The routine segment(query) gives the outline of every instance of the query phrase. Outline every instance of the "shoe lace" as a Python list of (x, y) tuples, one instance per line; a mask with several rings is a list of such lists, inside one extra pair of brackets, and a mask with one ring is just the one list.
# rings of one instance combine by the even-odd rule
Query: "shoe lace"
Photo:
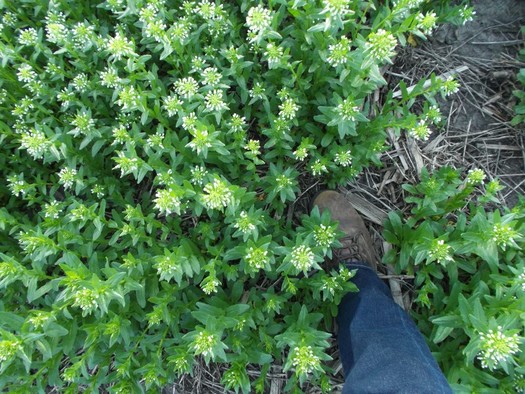
[(361, 233), (357, 233), (357, 234), (345, 236), (339, 240), (343, 247), (333, 250), (333, 255), (336, 260), (340, 263), (349, 262), (360, 262), (370, 264), (372, 263), (371, 259), (375, 259), (375, 251), (364, 250), (363, 245), (359, 242), (359, 238), (363, 236)]

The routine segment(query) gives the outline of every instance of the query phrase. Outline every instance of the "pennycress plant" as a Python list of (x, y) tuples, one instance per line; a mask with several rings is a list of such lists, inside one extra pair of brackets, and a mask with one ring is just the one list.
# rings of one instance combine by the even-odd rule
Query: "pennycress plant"
[[(350, 281), (353, 272), (323, 269), (322, 261), (338, 243), (338, 228), (325, 213), (289, 214), (293, 203), (303, 195), (301, 176), (308, 173), (331, 186), (344, 183), (372, 163), (379, 163), (379, 154), (386, 149), (386, 128), (424, 140), (441, 119), (434, 95), (454, 93), (458, 83), (433, 77), (429, 88), (420, 83), (397, 100), (387, 90), (382, 105), (371, 100), (371, 94), (386, 84), (381, 72), (410, 34), (425, 38), (439, 22), (468, 20), (466, 5), (451, 7), (445, 2), (402, 0), (391, 3), (349, 0), (237, 2), (143, 0), (83, 2), (30, 0), (21, 2), (1, 2), (0, 37), (0, 164), (2, 171), (0, 222), (0, 289), (0, 386), (18, 392), (54, 390), (69, 392), (107, 390), (114, 393), (156, 391), (182, 374), (191, 374), (196, 363), (224, 363), (223, 386), (238, 392), (265, 391), (270, 363), (281, 364), (288, 377), (287, 390), (296, 391), (308, 384), (330, 391), (326, 376), (331, 319), (343, 294), (356, 288)], [(422, 112), (411, 111), (417, 96), (429, 99)], [(258, 366), (262, 374), (255, 380), (246, 373), (248, 365)]]
[(474, 392), (488, 390), (503, 392), (523, 392), (525, 357), (525, 258), (523, 251), (525, 236), (525, 206), (522, 200), (513, 209), (503, 208), (496, 195), (503, 189), (497, 180), (488, 181), (484, 172), (479, 169), (472, 169), (463, 177), (458, 170), (443, 168), (431, 175), (423, 171), (420, 185), (403, 185), (413, 206), (409, 216), (404, 219), (397, 213), (390, 214), (384, 232), (385, 238), (395, 247), (385, 258), (399, 270), (414, 274), (417, 291), (415, 317), (420, 328), (428, 338), (449, 381), (457, 392)]

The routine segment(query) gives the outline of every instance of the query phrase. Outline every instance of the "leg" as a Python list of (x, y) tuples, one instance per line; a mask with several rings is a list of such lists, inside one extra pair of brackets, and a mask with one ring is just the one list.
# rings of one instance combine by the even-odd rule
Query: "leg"
[(338, 340), (345, 377), (344, 393), (453, 393), (439, 368), (423, 338), (412, 320), (394, 301), (388, 288), (369, 266), (349, 264), (349, 268), (359, 268), (354, 280), (360, 292), (346, 294), (339, 307), (338, 323), (339, 327)]

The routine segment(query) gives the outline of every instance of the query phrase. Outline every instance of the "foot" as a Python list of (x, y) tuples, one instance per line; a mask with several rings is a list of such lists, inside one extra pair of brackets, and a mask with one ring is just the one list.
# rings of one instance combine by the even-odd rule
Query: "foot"
[(368, 265), (376, 271), (379, 260), (375, 252), (371, 238), (362, 218), (342, 194), (335, 191), (327, 190), (318, 194), (313, 202), (313, 206), (318, 206), (321, 213), (326, 209), (330, 212), (332, 220), (339, 222), (339, 229), (346, 234), (340, 241), (343, 247), (334, 250), (334, 257), (337, 263), (354, 262), (360, 262)]

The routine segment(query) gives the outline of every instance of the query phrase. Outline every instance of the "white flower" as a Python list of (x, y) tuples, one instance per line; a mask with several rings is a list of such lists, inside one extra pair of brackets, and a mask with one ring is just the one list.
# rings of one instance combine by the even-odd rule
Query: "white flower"
[(65, 189), (68, 189), (72, 187), (74, 182), (76, 181), (77, 171), (76, 169), (68, 168), (65, 168), (61, 169), (58, 175), (59, 175), (59, 182), (63, 185)]
[(137, 171), (139, 163), (137, 157), (127, 157), (123, 151), (118, 151), (117, 153), (118, 157), (114, 159), (117, 164), (113, 169), (121, 169), (121, 178), (126, 175)]
[(29, 64), (22, 64), (18, 69), (18, 71), (17, 76), (19, 81), (29, 83), (36, 81), (37, 75), (35, 71), (33, 69)]
[(210, 91), (206, 94), (205, 100), (206, 110), (209, 111), (220, 111), (228, 109), (228, 105), (223, 101), (223, 91), (217, 89)]
[(432, 132), (429, 127), (425, 122), (426, 121), (422, 120), (417, 122), (415, 126), (408, 130), (409, 135), (415, 139), (418, 140), (426, 141), (429, 137)]
[(119, 31), (115, 35), (115, 37), (111, 37), (107, 39), (105, 45), (106, 49), (111, 55), (111, 56), (117, 60), (120, 60), (124, 57), (131, 57), (136, 55), (134, 51), (135, 49), (133, 42), (126, 37)]
[(119, 92), (118, 95), (117, 105), (121, 106), (123, 111), (130, 111), (136, 108), (138, 104), (139, 95), (133, 85), (123, 87)]
[(42, 132), (33, 129), (29, 132), (22, 133), (21, 138), (21, 147), (27, 150), (30, 155), (35, 159), (40, 159), (49, 149), (51, 145), (51, 142), (47, 140), (46, 135)]
[(71, 121), (71, 124), (76, 127), (68, 133), (75, 135), (73, 136), (77, 136), (80, 134), (87, 135), (91, 133), (95, 126), (95, 123), (90, 114), (86, 111), (79, 111)]
[(499, 367), (503, 363), (511, 361), (513, 357), (513, 355), (518, 353), (521, 340), (518, 334), (514, 334), (510, 335), (502, 331), (502, 327), (498, 325), (498, 330), (494, 332), (491, 328), (486, 334), (482, 333), (480, 336), (481, 341), (480, 350), (478, 357), (481, 361), (482, 367), (493, 370)]
[(236, 228), (244, 234), (247, 234), (252, 232), (256, 227), (252, 222), (251, 218), (249, 216), (246, 211), (242, 211), (234, 225), (234, 228)]
[(335, 235), (336, 235), (334, 230), (331, 226), (327, 226), (323, 224), (321, 224), (314, 229), (314, 239), (321, 247), (326, 248), (330, 246), (335, 240)]
[(99, 296), (97, 294), (94, 290), (84, 288), (74, 294), (74, 298), (73, 307), (80, 307), (85, 313), (89, 314), (97, 308)]
[(308, 151), (306, 147), (298, 147), (298, 149), (297, 149), (292, 153), (295, 158), (300, 161), (304, 161), (305, 159), (308, 155)]
[(283, 57), (284, 53), (283, 48), (277, 46), (273, 43), (268, 43), (266, 47), (266, 52), (265, 50), (264, 55), (267, 59), (270, 68), (272, 68), (280, 63)]
[(178, 95), (184, 98), (188, 99), (192, 97), (197, 93), (198, 87), (198, 83), (194, 78), (190, 77), (186, 77), (178, 80), (175, 83), (175, 89)]
[(265, 96), (265, 90), (264, 85), (260, 82), (255, 82), (252, 88), (249, 92), (250, 96), (251, 97), (255, 99), (263, 99)]
[(340, 116), (342, 120), (349, 121), (354, 121), (356, 120), (356, 116), (360, 111), (359, 107), (355, 104), (353, 100), (349, 99), (346, 99), (336, 107), (336, 113)]
[(60, 214), (62, 211), (61, 207), (59, 202), (55, 200), (50, 203), (46, 203), (44, 207), (44, 217), (47, 218), (58, 219)]
[(169, 189), (162, 189), (156, 191), (156, 198), (154, 199), (155, 207), (161, 214), (169, 215), (174, 212), (180, 214), (181, 201), (175, 190)]
[(438, 124), (442, 119), (441, 111), (440, 110), (438, 106), (432, 105), (428, 110), (425, 115), (425, 118), (431, 122), (435, 124)]
[(524, 292), (525, 290), (525, 270), (519, 274), (517, 278), (519, 284), (521, 284), (521, 288)]
[(467, 5), (466, 4), (462, 10), (460, 10), (460, 16), (463, 20), (463, 25), (470, 21), (471, 21), (474, 19), (474, 15), (476, 14), (473, 7), (470, 7)]
[(86, 24), (82, 22), (78, 22), (75, 26), (72, 31), (73, 35), (73, 41), (76, 48), (81, 49), (88, 47), (91, 45), (95, 31), (94, 27), (92, 25)]
[(300, 245), (293, 248), (291, 254), (291, 262), (294, 267), (299, 271), (307, 272), (315, 262), (315, 256), (313, 252), (309, 246), (304, 245)]
[(451, 254), (451, 248), (449, 245), (445, 244), (444, 240), (433, 240), (430, 247), (428, 252), (428, 256), (433, 259), (439, 263), (442, 263), (448, 261), (453, 261)]
[(371, 56), (373, 58), (380, 62), (385, 61), (389, 62), (391, 57), (395, 54), (394, 50), (397, 45), (397, 41), (395, 37), (389, 32), (383, 29), (379, 29), (377, 32), (373, 32), (368, 36), (368, 40), (365, 45), (365, 49)]
[(89, 87), (89, 83), (87, 75), (85, 73), (81, 73), (77, 75), (76, 75), (71, 83), (74, 89), (81, 93), (85, 91)]
[(197, 152), (198, 156), (202, 151), (205, 151), (212, 146), (211, 139), (206, 129), (196, 129), (194, 130), (190, 130), (194, 138), (186, 146)]
[(311, 170), (313, 175), (316, 176), (320, 175), (322, 173), (326, 173), (329, 171), (328, 170), (325, 164), (319, 159), (317, 159), (311, 166)]
[(190, 170), (192, 178), (191, 179), (192, 183), (199, 185), (203, 185), (206, 175), (207, 177), (208, 172), (204, 166), (195, 166)]
[(53, 43), (60, 43), (64, 42), (67, 37), (68, 31), (65, 25), (65, 17), (62, 12), (57, 13), (51, 12), (46, 15), (45, 21), (46, 23), (46, 36), (47, 40)]
[(416, 18), (416, 20), (418, 23), (417, 28), (423, 32), (423, 33), (428, 35), (431, 34), (436, 25), (437, 19), (436, 13), (432, 12), (428, 12), (425, 14), (419, 13)]
[(246, 252), (244, 259), (247, 261), (249, 266), (254, 270), (258, 270), (264, 268), (269, 261), (268, 254), (267, 250), (259, 247), (257, 248), (249, 247)]
[(471, 184), (472, 185), (481, 184), (486, 179), (486, 175), (484, 171), (481, 169), (478, 168), (474, 169), (470, 169), (467, 178), (467, 183)]
[(222, 74), (214, 67), (208, 67), (202, 71), (202, 79), (203, 77), (202, 84), (205, 85), (209, 85), (213, 86), (218, 85), (222, 78)]
[(174, 94), (164, 98), (164, 104), (163, 108), (168, 112), (168, 116), (174, 116), (178, 111), (182, 109), (182, 106), (183, 102)]
[(519, 237), (519, 233), (515, 230), (509, 225), (507, 225), (500, 223), (496, 223), (493, 227), (491, 234), (492, 240), (499, 246), (501, 246), (504, 250), (508, 244), (513, 243), (515, 239)]
[(268, 9), (264, 8), (261, 4), (256, 7), (252, 7), (249, 11), (246, 19), (246, 23), (250, 31), (254, 33), (258, 33), (263, 32), (269, 28), (271, 24), (272, 20), (272, 12)]
[(209, 183), (204, 187), (204, 191), (206, 194), (201, 195), (205, 206), (209, 209), (220, 209), (229, 205), (233, 204), (233, 196), (232, 192), (225, 181), (215, 178), (213, 182)]
[(204, 293), (208, 295), (212, 294), (217, 292), (217, 289), (220, 284), (220, 280), (219, 282), (216, 278), (210, 278), (209, 280), (205, 280), (201, 285), (201, 287)]
[(18, 39), (19, 44), (24, 45), (36, 45), (38, 41), (38, 36), (37, 31), (33, 28), (27, 28), (20, 31)]
[(256, 156), (260, 154), (260, 143), (258, 140), (250, 139), (246, 145), (244, 147), (250, 154)]
[(231, 116), (231, 118), (229, 122), (230, 131), (234, 133), (240, 132), (243, 131), (244, 127), (246, 127), (246, 121), (245, 117), (241, 117), (241, 116), (235, 113)]
[(134, 145), (134, 142), (128, 132), (128, 131), (124, 125), (120, 124), (112, 129), (112, 133), (114, 141), (113, 140), (112, 145), (127, 143), (127, 142), (133, 145)]
[(297, 375), (302, 376), (306, 375), (316, 370), (320, 369), (320, 361), (319, 357), (314, 355), (311, 346), (303, 346), (299, 347), (294, 347), (292, 354), (292, 365), (295, 367)]
[(213, 348), (217, 341), (216, 335), (203, 331), (197, 334), (195, 338), (190, 347), (195, 353), (195, 355), (211, 356), (213, 353)]
[(442, 84), (442, 90), (445, 95), (448, 96), (452, 94), (457, 93), (459, 90), (460, 84), (455, 80), (453, 76), (449, 76)]
[(112, 67), (107, 67), (104, 71), (100, 72), (101, 85), (110, 88), (116, 88), (120, 85), (121, 81), (121, 80), (118, 75), (117, 70)]
[(279, 106), (279, 117), (290, 120), (294, 119), (300, 107), (296, 104), (292, 98), (288, 98), (285, 100)]
[(164, 132), (158, 131), (157, 132), (157, 133), (153, 135), (150, 135), (146, 141), (146, 146), (150, 148), (157, 148), (164, 149), (163, 141), (165, 137), (165, 136)]
[(191, 113), (186, 116), (183, 116), (182, 120), (183, 120), (182, 124), (182, 128), (187, 131), (194, 131), (196, 130), (197, 122), (197, 118), (195, 113)]
[(329, 45), (329, 55), (327, 59), (328, 62), (331, 66), (336, 67), (342, 64), (347, 63), (348, 59), (348, 55), (350, 51), (351, 47), (350, 42), (347, 38), (343, 36), (339, 42), (335, 44)]
[(352, 162), (352, 158), (351, 151), (342, 151), (337, 153), (336, 152), (335, 158), (334, 160), (336, 164), (341, 166), (344, 167), (350, 166)]
[(351, 15), (355, 13), (354, 11), (350, 9), (350, 0), (323, 0), (322, 3), (324, 8), (322, 13), (329, 13), (333, 16), (340, 16), (342, 17), (346, 15)]
[(167, 34), (171, 41), (181, 42), (185, 41), (188, 37), (190, 31), (188, 25), (185, 21), (181, 20), (182, 21), (176, 22), (168, 29), (168, 30)]

